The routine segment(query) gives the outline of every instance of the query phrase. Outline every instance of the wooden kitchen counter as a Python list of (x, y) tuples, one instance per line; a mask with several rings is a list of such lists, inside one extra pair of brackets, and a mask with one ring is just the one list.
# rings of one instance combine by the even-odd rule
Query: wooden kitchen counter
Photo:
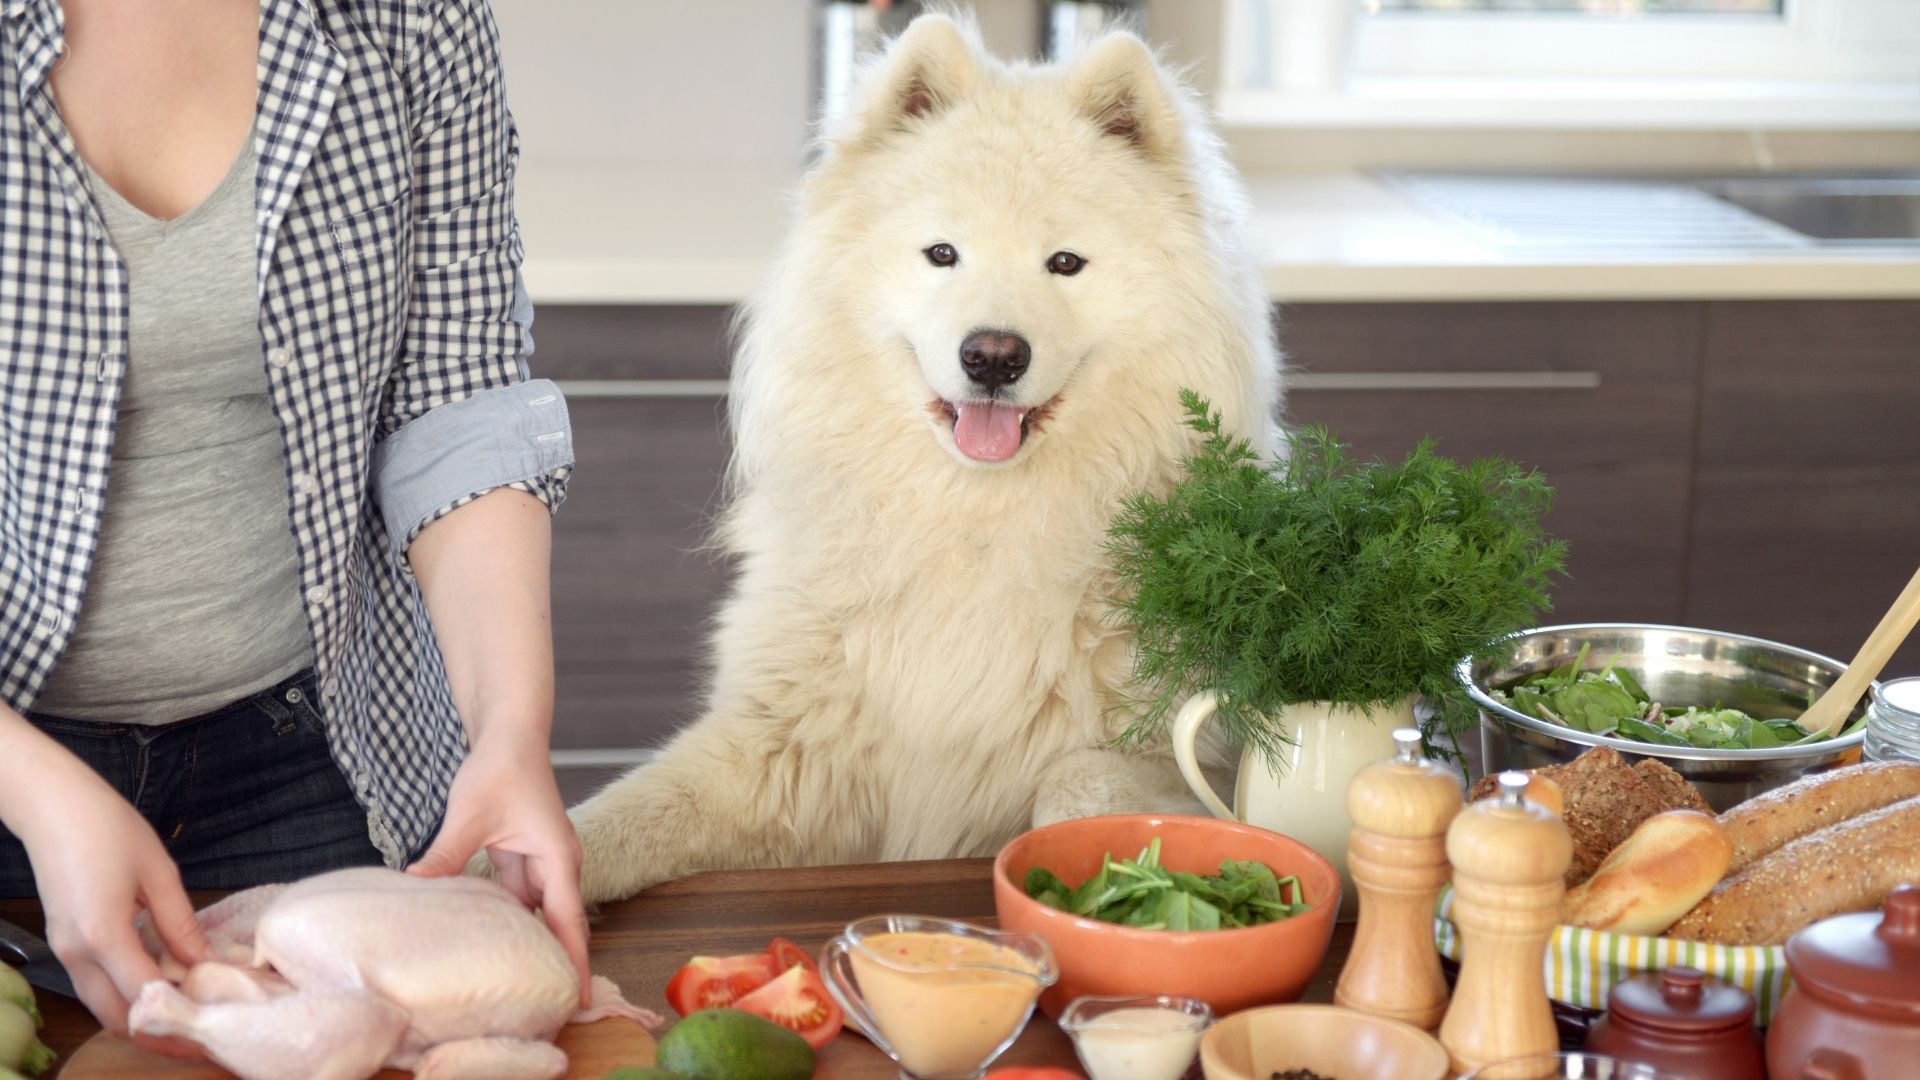
[[(652, 889), (634, 899), (606, 906), (594, 926), (593, 968), (618, 982), (634, 1002), (670, 1015), (662, 994), (669, 976), (693, 954), (721, 955), (762, 950), (773, 936), (787, 937), (813, 952), (852, 919), (871, 914), (906, 913), (991, 922), (993, 913), (989, 859), (704, 873)], [(846, 1034), (821, 1051), (817, 1080), (893, 1080), (898, 1070), (860, 1037)], [(1070, 1043), (1059, 1029), (1036, 1012), (1036, 1019), (997, 1064), (1075, 1065)], [(65, 1058), (98, 1028), (83, 1008), (67, 999), (40, 993), (46, 1025), (42, 1038)], [(1352, 924), (1336, 926), (1331, 948), (1305, 994), (1305, 1001), (1330, 1002), (1337, 976), (1351, 946)], [(0, 917), (38, 933), (43, 923), (33, 901), (0, 900)], [(210, 902), (215, 896), (195, 896), (196, 903)]]

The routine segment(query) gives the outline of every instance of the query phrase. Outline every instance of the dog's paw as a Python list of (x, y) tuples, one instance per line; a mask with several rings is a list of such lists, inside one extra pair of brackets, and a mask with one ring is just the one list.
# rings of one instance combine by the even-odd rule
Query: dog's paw
[(1075, 777), (1076, 783), (1052, 786), (1035, 800), (1032, 815), (1032, 825), (1037, 828), (1065, 821), (1129, 811), (1133, 809), (1127, 802), (1123, 790), (1106, 777)]
[(1170, 761), (1154, 756), (1119, 752), (1105, 747), (1079, 751), (1061, 758), (1046, 775), (1033, 805), (1032, 820), (1035, 827), (1087, 817), (1121, 813), (1206, 814), (1204, 809)]

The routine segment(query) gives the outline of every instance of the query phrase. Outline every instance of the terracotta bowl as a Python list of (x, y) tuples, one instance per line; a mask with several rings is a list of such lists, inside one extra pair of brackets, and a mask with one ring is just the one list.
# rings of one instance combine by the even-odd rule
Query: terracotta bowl
[(1267, 1080), (1276, 1073), (1301, 1068), (1342, 1080), (1442, 1080), (1451, 1075), (1448, 1054), (1435, 1037), (1410, 1025), (1333, 1005), (1283, 1005), (1237, 1013), (1219, 1022), (1202, 1038), (1201, 1060), (1206, 1080)]
[[(1327, 950), (1340, 900), (1340, 879), (1330, 862), (1301, 842), (1261, 828), (1211, 818), (1139, 814), (1106, 816), (1058, 823), (1020, 835), (1001, 850), (994, 864), (995, 907), (1002, 928), (1036, 933), (1049, 942), (1056, 956), (1061, 979), (1040, 998), (1043, 1011), (1056, 1018), (1071, 999), (1083, 995), (1171, 995), (1204, 999), (1218, 1016), (1255, 1005), (1297, 1000), (1317, 970)], [(1223, 859), (1259, 860), (1283, 877), (1298, 876), (1310, 910), (1285, 920), (1247, 928), (1189, 932), (1142, 930), (1070, 915), (1027, 897), (1023, 884), (1029, 869), (1042, 866), (1073, 886), (1098, 872), (1105, 854), (1131, 859), (1157, 835), (1162, 841), (1161, 861), (1168, 869), (1205, 875), (1217, 873)]]

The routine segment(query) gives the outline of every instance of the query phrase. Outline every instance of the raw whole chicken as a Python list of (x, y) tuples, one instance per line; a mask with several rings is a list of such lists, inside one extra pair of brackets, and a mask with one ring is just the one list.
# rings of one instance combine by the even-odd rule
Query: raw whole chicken
[[(364, 868), (327, 873), (289, 885), (265, 886), (231, 896), (199, 914), (212, 949), (209, 959), (186, 970), (164, 959), (168, 980), (144, 986), (128, 1019), (137, 1033), (188, 1038), (202, 1045), (213, 1060), (246, 1080), (363, 1080), (383, 1067), (411, 1069), (420, 1080), (553, 1080), (566, 1074), (567, 1058), (551, 1041), (562, 1026), (620, 1014), (657, 1028), (662, 1018), (626, 1003), (610, 980), (594, 976), (591, 1007), (579, 1010), (577, 976), (564, 950), (539, 918), (493, 882), (472, 878), (421, 878), (386, 869)], [(161, 953), (149, 927), (148, 946)]]

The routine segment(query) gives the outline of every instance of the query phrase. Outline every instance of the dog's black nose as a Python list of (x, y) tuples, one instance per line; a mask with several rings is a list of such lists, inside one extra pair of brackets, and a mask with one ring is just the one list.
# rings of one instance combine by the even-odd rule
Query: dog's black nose
[(1031, 350), (1028, 342), (1020, 335), (1006, 331), (976, 330), (965, 338), (960, 347), (960, 358), (963, 369), (970, 380), (989, 390), (1012, 384), (1022, 377), (1030, 364)]

